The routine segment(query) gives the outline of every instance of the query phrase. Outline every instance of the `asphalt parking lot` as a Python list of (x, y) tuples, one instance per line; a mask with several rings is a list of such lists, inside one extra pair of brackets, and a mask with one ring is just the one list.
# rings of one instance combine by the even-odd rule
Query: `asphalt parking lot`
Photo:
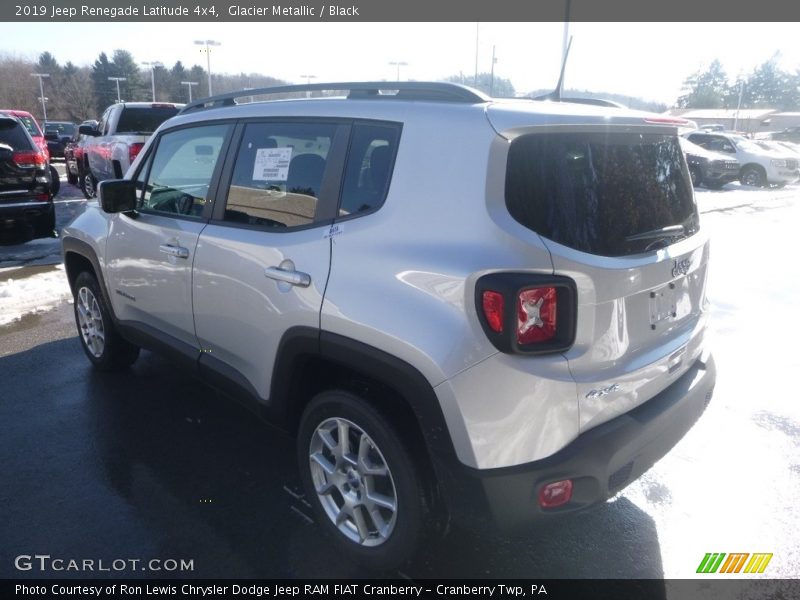
[[(80, 348), (59, 262), (57, 239), (0, 248), (0, 409), (2, 466), (0, 470), (0, 577), (76, 577), (86, 573), (18, 571), (13, 562), (19, 554), (47, 554), (61, 558), (193, 560), (191, 573), (128, 570), (94, 576), (234, 578), (356, 577), (375, 576), (330, 551), (299, 490), (292, 441), (252, 418), (246, 411), (156, 355), (145, 352), (129, 373), (94, 373)], [(800, 283), (793, 256), (800, 217), (800, 185), (780, 190), (747, 190), (731, 184), (725, 192), (698, 191), (698, 202), (713, 239), (710, 291), (713, 307), (711, 338), (719, 370), (715, 397), (699, 422), (667, 457), (605, 505), (509, 539), (496, 532), (488, 522), (454, 526), (448, 537), (397, 573), (376, 574), (414, 578), (690, 578), (707, 552), (766, 552), (774, 555), (763, 577), (799, 578), (800, 410), (793, 376), (800, 371), (800, 323), (795, 315)], [(63, 181), (58, 210), (59, 228), (85, 207), (79, 191)]]

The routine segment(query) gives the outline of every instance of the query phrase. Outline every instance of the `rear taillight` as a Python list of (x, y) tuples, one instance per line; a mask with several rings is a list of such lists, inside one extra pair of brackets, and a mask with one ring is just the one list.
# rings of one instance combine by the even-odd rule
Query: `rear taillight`
[(552, 340), (556, 333), (557, 319), (557, 288), (550, 286), (522, 290), (517, 297), (517, 324), (516, 331), (517, 343), (521, 345), (534, 344)]
[(573, 281), (565, 277), (522, 273), (493, 273), (482, 277), (476, 283), (476, 301), (479, 319), (486, 335), (498, 350), (509, 353), (538, 354), (564, 351), (574, 343), (577, 312), (576, 287)]
[(129, 147), (129, 162), (132, 164), (142, 149), (144, 145), (143, 143), (132, 143)]
[(44, 194), (39, 194), (36, 196), (36, 200), (39, 201), (48, 201), (50, 198), (49, 194), (46, 194), (42, 193)]
[(504, 300), (502, 294), (494, 291), (483, 291), (482, 302), (483, 313), (490, 328), (497, 333), (503, 333), (504, 311)]
[(19, 168), (44, 168), (46, 164), (47, 160), (46, 156), (41, 152), (37, 151), (17, 151), (13, 153), (13, 161)]

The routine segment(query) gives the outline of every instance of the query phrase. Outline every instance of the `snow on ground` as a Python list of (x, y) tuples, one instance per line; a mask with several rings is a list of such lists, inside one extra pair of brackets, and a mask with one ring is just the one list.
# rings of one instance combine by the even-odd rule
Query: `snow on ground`
[(57, 265), (49, 267), (13, 268), (0, 270), (0, 326), (13, 322), (20, 319), (27, 314), (43, 312), (54, 308), (63, 302), (71, 299), (71, 293), (63, 265)]

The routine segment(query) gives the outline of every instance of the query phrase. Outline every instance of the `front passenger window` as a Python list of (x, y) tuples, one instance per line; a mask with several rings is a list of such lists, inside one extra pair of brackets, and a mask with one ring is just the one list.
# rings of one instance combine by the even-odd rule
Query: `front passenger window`
[(314, 224), (329, 151), (338, 127), (334, 123), (311, 122), (267, 122), (247, 124), (237, 154), (224, 215), (226, 221), (265, 228), (282, 230)]
[(157, 146), (140, 206), (141, 210), (195, 218), (200, 218), (207, 202), (210, 184), (218, 161), (222, 146), (230, 127), (229, 125), (213, 125), (183, 129), (162, 135)]

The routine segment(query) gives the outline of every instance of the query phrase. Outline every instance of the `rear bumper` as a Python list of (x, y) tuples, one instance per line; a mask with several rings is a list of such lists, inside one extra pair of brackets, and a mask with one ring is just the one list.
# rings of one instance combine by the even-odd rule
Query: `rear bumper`
[(20, 201), (0, 204), (0, 239), (13, 237), (27, 239), (50, 236), (55, 226), (55, 211), (53, 201), (31, 202)]
[[(563, 449), (546, 459), (508, 468), (481, 470), (462, 467), (462, 480), (461, 493), (467, 491), (491, 513), (498, 526), (504, 529), (512, 529), (539, 520), (580, 510), (608, 499), (642, 474), (666, 454), (690, 429), (705, 409), (712, 395), (716, 377), (714, 359), (709, 355), (698, 361), (668, 388), (644, 404), (625, 414), (585, 432)], [(538, 506), (538, 493), (543, 484), (564, 479), (573, 479), (573, 495), (571, 501), (559, 508), (543, 509)], [(480, 507), (473, 506), (470, 512)]]

